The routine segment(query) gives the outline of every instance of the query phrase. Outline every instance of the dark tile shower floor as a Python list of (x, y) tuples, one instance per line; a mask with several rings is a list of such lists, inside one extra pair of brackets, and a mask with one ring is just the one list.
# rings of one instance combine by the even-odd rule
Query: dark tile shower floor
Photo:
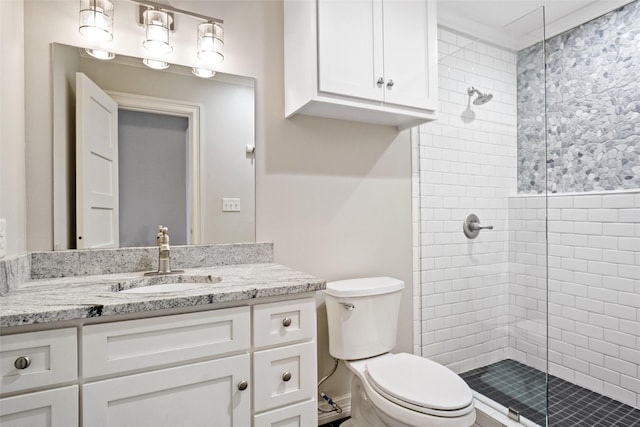
[[(523, 416), (541, 426), (545, 426), (545, 408), (546, 390), (545, 373), (510, 359), (502, 361), (460, 374), (473, 390), (482, 394), (508, 408), (514, 408)], [(640, 410), (634, 408), (556, 377), (549, 375), (549, 427), (640, 427)]]

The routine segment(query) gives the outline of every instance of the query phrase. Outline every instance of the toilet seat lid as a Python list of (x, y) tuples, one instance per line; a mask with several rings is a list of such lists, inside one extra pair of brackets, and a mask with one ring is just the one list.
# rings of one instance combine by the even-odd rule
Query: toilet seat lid
[(399, 353), (380, 358), (373, 359), (366, 364), (368, 377), (372, 386), (382, 392), (400, 401), (413, 405), (438, 411), (453, 411), (465, 408), (472, 404), (473, 398), (470, 388), (459, 376), (447, 368), (430, 360), (406, 353)]

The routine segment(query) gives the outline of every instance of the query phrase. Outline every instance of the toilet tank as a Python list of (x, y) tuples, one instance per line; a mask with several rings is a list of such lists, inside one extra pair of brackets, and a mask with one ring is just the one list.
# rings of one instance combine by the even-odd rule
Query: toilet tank
[(376, 356), (390, 351), (396, 345), (396, 335), (402, 289), (404, 288), (404, 282), (390, 277), (372, 277), (328, 282), (325, 291), (329, 338), (329, 352), (333, 357), (343, 360), (353, 360)]

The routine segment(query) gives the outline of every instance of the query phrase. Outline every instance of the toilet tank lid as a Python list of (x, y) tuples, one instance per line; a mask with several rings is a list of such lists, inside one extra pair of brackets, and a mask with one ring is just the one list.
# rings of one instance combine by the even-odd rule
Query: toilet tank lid
[(329, 295), (336, 297), (359, 297), (391, 293), (404, 289), (404, 282), (398, 279), (387, 277), (370, 277), (328, 282), (324, 292)]

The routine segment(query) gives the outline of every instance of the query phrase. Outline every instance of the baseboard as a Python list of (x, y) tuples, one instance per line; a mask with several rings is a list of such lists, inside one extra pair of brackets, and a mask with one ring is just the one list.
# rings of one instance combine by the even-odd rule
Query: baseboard
[[(343, 411), (340, 413), (332, 412), (326, 413), (322, 412), (318, 412), (318, 425), (321, 425), (350, 416), (350, 406), (351, 398), (350, 393), (333, 399), (336, 404), (341, 407)], [(323, 402), (319, 402), (319, 407), (325, 410), (329, 410), (332, 408), (326, 402), (322, 401)]]

